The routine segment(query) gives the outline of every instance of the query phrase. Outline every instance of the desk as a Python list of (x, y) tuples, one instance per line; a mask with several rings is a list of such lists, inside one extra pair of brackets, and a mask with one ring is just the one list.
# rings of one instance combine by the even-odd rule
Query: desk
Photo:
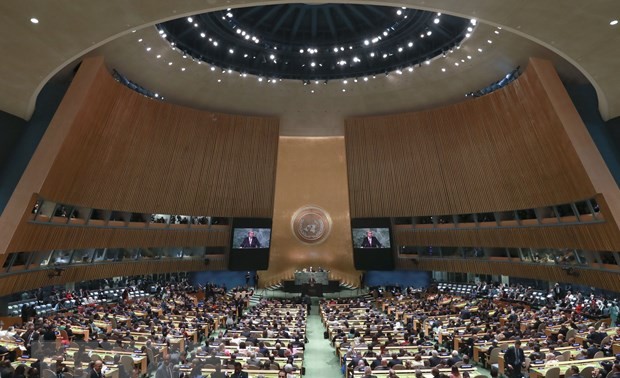
[(309, 284), (311, 279), (314, 279), (314, 283), (318, 284), (327, 285), (328, 283), (328, 272), (295, 272), (294, 276), (295, 278), (295, 285)]
[[(563, 376), (567, 369), (572, 366), (577, 366), (581, 370), (588, 366), (600, 367), (600, 362), (605, 361), (614, 361), (616, 357), (605, 357), (603, 358), (591, 359), (576, 361), (562, 361), (558, 362), (556, 366), (560, 368), (560, 376)], [(533, 363), (530, 367), (530, 378), (541, 378), (545, 376), (546, 372), (554, 366), (537, 366)]]

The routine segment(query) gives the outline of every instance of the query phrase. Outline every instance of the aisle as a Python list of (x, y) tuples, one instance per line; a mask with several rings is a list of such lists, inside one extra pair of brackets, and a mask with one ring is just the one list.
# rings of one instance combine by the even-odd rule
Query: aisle
[(334, 348), (330, 345), (328, 340), (323, 338), (324, 329), (319, 314), (319, 307), (317, 299), (313, 300), (312, 308), (307, 320), (307, 337), (310, 342), (306, 344), (304, 354), (304, 363), (306, 370), (306, 374), (303, 378), (333, 378), (341, 376), (339, 364)]

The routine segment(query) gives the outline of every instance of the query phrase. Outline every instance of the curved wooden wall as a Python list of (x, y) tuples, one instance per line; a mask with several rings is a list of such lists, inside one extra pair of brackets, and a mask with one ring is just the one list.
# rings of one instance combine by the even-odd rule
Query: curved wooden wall
[(474, 213), (533, 208), (593, 197), (596, 193), (554, 108), (536, 72), (529, 68), (519, 79), (503, 89), (489, 95), (439, 109), (403, 114), (347, 119), (345, 125), (351, 218)]
[(272, 217), (278, 137), (278, 118), (233, 115), (196, 110), (149, 99), (119, 84), (101, 67), (98, 79), (94, 82), (90, 97), (80, 110), (40, 191), (41, 196), (55, 201), (81, 205), (86, 207), (148, 213), (156, 212), (175, 214), (250, 217)]
[[(64, 137), (44, 137), (39, 149), (51, 149), (61, 144), (39, 188), (35, 183), (22, 190), (30, 190), (49, 200), (96, 209), (108, 209), (129, 212), (229, 217), (272, 217), (278, 140), (278, 119), (273, 117), (256, 117), (207, 112), (173, 105), (147, 98), (116, 82), (108, 72), (101, 58), (85, 59), (53, 121), (64, 123)], [(230, 228), (221, 230), (166, 230), (94, 227), (78, 227), (27, 223), (34, 200), (13, 207), (7, 216), (18, 216), (21, 220), (12, 234), (5, 252), (104, 247), (228, 246)], [(65, 102), (73, 102), (77, 96), (81, 100), (79, 108), (68, 111)], [(28, 170), (36, 170), (42, 163), (34, 158)]]

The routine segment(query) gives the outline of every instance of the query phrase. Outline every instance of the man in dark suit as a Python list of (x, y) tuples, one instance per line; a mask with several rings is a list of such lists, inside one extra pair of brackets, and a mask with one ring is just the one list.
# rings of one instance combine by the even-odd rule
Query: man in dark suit
[(363, 238), (361, 247), (364, 248), (382, 248), (382, 245), (375, 236), (374, 236), (372, 231), (368, 230), (366, 233), (367, 237)]
[(248, 236), (249, 237), (244, 238), (242, 242), (240, 247), (243, 248), (260, 248), (261, 244), (259, 240), (255, 236), (255, 235), (254, 231), (249, 231)]
[(102, 368), (103, 366), (103, 362), (102, 360), (98, 360), (94, 362), (94, 364), (93, 369), (90, 374), (90, 378), (103, 378)]
[(242, 366), (240, 362), (235, 362), (234, 367), (234, 371), (232, 375), (231, 374), (231, 378), (248, 378), (248, 373), (242, 371)]
[(523, 350), (521, 347), (521, 341), (517, 338), (514, 345), (508, 348), (504, 355), (504, 359), (508, 372), (509, 377), (514, 378), (520, 378), (522, 375), (521, 370), (525, 361), (525, 355)]

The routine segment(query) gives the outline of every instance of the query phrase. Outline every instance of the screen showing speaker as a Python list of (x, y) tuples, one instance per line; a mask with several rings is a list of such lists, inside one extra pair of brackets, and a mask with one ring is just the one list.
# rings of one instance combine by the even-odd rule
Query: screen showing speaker
[(247, 270), (264, 270), (268, 268), (270, 247), (271, 243), (271, 232), (272, 220), (264, 218), (234, 218), (232, 222), (232, 228), (230, 246), (230, 250), (229, 269), (238, 271)]
[(354, 262), (355, 268), (361, 270), (394, 270), (394, 253), (392, 247), (391, 223), (389, 218), (356, 218), (351, 220), (351, 229), (353, 246)]

